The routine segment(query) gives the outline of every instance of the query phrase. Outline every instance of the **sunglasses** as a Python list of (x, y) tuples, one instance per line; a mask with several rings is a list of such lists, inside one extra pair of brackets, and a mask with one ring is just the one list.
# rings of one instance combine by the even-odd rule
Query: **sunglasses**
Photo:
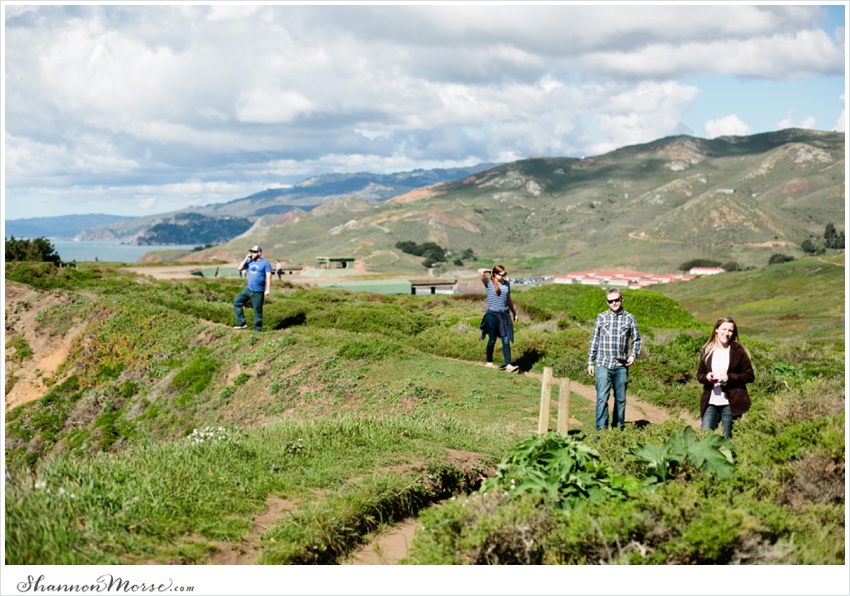
[(606, 300), (608, 304), (612, 304), (618, 302), (622, 302), (622, 297), (618, 298)]

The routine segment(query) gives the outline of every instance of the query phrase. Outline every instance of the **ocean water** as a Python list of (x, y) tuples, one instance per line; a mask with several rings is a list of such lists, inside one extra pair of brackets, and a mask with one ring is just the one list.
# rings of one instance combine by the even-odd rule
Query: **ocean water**
[(136, 246), (112, 242), (74, 241), (50, 240), (62, 260), (66, 262), (102, 261), (128, 263), (136, 263), (141, 257), (147, 253), (159, 250), (192, 250), (196, 245), (141, 246)]

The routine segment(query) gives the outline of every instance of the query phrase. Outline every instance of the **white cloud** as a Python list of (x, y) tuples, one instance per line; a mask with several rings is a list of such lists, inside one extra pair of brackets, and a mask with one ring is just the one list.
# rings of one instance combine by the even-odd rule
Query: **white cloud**
[(799, 122), (795, 123), (793, 116), (793, 110), (789, 110), (787, 117), (777, 122), (776, 129), (779, 130), (789, 128), (793, 128), (816, 129), (816, 119), (810, 116), (805, 118)]
[(157, 199), (154, 197), (147, 197), (136, 201), (136, 205), (143, 211), (153, 211), (156, 207), (158, 203)]
[(846, 94), (843, 93), (840, 98), (843, 106), (842, 110), (835, 124), (832, 129), (833, 131), (842, 132), (846, 132)]
[(268, 124), (277, 123), (288, 123), (294, 120), (299, 116), (310, 112), (314, 107), (310, 100), (299, 93), (291, 91), (254, 88), (240, 95), (236, 100), (235, 113), (236, 117), (240, 122)]
[(715, 120), (709, 120), (705, 123), (704, 128), (706, 138), (715, 138), (721, 136), (740, 136), (752, 134), (752, 129), (736, 115), (732, 114)]
[[(844, 42), (818, 28), (825, 8), (816, 6), (702, 5), (282, 5), (262, 4), (64, 5), (5, 6), (6, 177), (15, 201), (50, 186), (107, 189), (112, 196), (147, 209), (183, 204), (201, 197), (239, 198), (206, 190), (176, 190), (174, 184), (228, 180), (248, 194), (272, 185), (292, 182), (295, 176), (354, 169), (384, 171), (469, 164), (537, 155), (596, 155), (615, 148), (682, 132), (684, 120), (701, 98), (700, 87), (736, 77), (775, 80), (778, 85), (805, 85), (810, 79), (844, 75)], [(776, 99), (747, 97), (757, 108), (741, 103), (713, 111), (735, 115), (705, 123), (709, 136), (761, 131), (783, 117), (763, 109)], [(793, 104), (804, 117), (797, 127), (833, 121), (834, 104), (827, 113), (800, 100)], [(845, 127), (843, 113), (835, 128)]]
[(245, 3), (237, 5), (211, 5), (209, 14), (206, 18), (210, 21), (220, 21), (225, 20), (240, 19), (254, 15), (260, 8), (260, 6)]

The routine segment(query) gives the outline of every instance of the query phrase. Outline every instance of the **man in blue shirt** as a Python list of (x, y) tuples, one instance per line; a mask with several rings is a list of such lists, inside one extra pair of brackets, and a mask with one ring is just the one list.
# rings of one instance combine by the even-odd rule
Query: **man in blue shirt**
[(596, 379), (597, 400), (596, 405), (596, 430), (606, 429), (608, 421), (608, 398), (613, 385), (616, 406), (612, 418), (612, 427), (624, 428), (625, 418), (626, 389), (628, 378), (628, 369), (634, 362), (640, 352), (641, 342), (635, 318), (622, 308), (623, 298), (620, 291), (615, 288), (609, 290), (606, 295), (609, 310), (597, 315), (588, 353), (588, 373)]
[(254, 331), (262, 331), (263, 310), (264, 298), (270, 293), (272, 268), (268, 261), (262, 258), (262, 250), (260, 246), (254, 245), (249, 250), (248, 254), (238, 267), (239, 273), (247, 269), (247, 285), (237, 296), (233, 302), (236, 324), (233, 329), (247, 329), (243, 308), (250, 300), (254, 313)]

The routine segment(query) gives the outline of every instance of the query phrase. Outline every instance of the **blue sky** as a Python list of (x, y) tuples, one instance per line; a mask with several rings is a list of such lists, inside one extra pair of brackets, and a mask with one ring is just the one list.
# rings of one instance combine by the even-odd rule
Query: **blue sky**
[(147, 215), (235, 199), (327, 172), (391, 172), (514, 160), (534, 156), (589, 156), (675, 134), (705, 137), (752, 134), (793, 127), (846, 131), (846, 4), (656, 3), (485, 3), (292, 5), (271, 3), (140, 5), (127, 4), (63, 6), (3, 1), (4, 41), (3, 206), (5, 219), (84, 213)]

